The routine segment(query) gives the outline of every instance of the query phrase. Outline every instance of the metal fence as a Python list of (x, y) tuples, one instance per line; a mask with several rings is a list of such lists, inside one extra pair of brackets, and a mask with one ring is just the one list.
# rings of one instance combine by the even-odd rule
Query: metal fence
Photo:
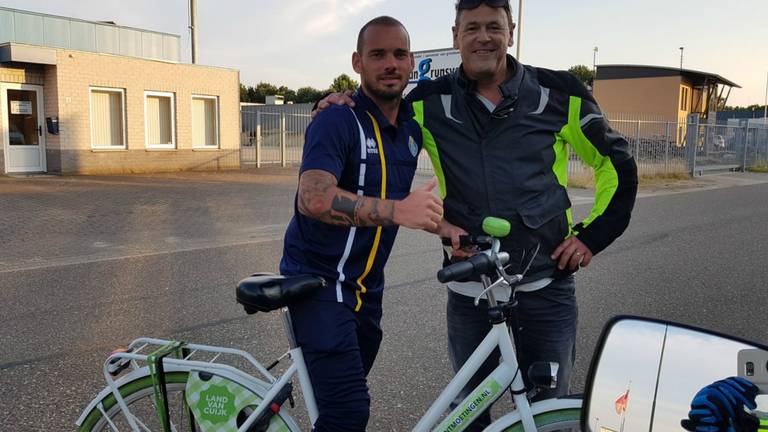
[[(637, 163), (639, 176), (699, 175), (709, 171), (742, 170), (757, 166), (768, 166), (768, 125), (757, 125), (748, 123), (723, 125), (700, 123), (697, 115), (677, 121), (666, 121), (655, 119), (636, 119), (626, 116), (608, 114), (612, 127), (626, 138), (631, 152)], [(311, 120), (310, 106), (262, 106), (257, 110), (241, 110), (241, 164), (245, 167), (260, 167), (266, 165), (295, 165), (301, 162), (305, 130)], [(568, 167), (569, 176), (591, 176), (591, 169), (585, 166), (574, 152), (570, 152)], [(432, 163), (423, 151), (419, 158), (417, 172), (425, 174), (432, 174)]]
[(241, 165), (245, 167), (260, 167), (264, 165), (277, 165), (286, 166), (300, 163), (303, 151), (304, 133), (311, 119), (310, 113), (297, 113), (254, 111), (241, 111)]
[(760, 166), (768, 166), (768, 127), (762, 126), (750, 126), (747, 122), (743, 125), (719, 125), (690, 123), (687, 142), (695, 143), (695, 146), (689, 146), (688, 161), (689, 170), (693, 174), (701, 174), (707, 171), (727, 169), (734, 170), (742, 170)]

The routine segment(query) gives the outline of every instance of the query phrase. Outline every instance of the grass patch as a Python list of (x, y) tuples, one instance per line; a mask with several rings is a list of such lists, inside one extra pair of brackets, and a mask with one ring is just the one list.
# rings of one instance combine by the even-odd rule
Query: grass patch
[(661, 183), (666, 183), (678, 181), (688, 181), (692, 179), (688, 173), (677, 172), (679, 173), (669, 173), (654, 175), (646, 175), (640, 176), (638, 180), (640, 185), (653, 185)]
[[(645, 175), (638, 178), (640, 188), (646, 186), (653, 186), (683, 184), (692, 180), (688, 173), (680, 172), (667, 173), (654, 175)], [(583, 171), (568, 177), (568, 187), (586, 189), (594, 189), (594, 176), (592, 171)]]
[(762, 173), (768, 173), (768, 164), (760, 164), (758, 165), (754, 165), (750, 167), (747, 168), (747, 171), (751, 172)]
[(568, 186), (571, 187), (585, 189), (594, 189), (594, 173), (590, 170), (585, 170), (569, 175), (568, 178)]

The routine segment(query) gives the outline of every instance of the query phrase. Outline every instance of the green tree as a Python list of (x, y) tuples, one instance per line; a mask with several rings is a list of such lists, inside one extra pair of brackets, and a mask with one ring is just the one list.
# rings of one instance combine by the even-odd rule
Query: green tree
[(754, 104), (745, 107), (739, 106), (725, 106), (723, 110), (726, 111), (735, 111), (740, 112), (747, 111), (751, 112), (752, 111), (763, 113), (765, 109), (765, 105)]
[(296, 102), (297, 92), (291, 89), (287, 89), (283, 94), (285, 102)]
[(586, 65), (576, 65), (572, 67), (567, 71), (574, 75), (586, 86), (592, 86), (595, 76), (594, 71)]
[(255, 88), (256, 100), (253, 102), (265, 103), (266, 99), (266, 96), (279, 94), (278, 89), (275, 85), (268, 83), (263, 82), (259, 82)]
[(248, 98), (248, 88), (244, 85), (241, 82), (240, 87), (240, 102), (250, 102)]
[(346, 74), (341, 74), (333, 80), (332, 84), (329, 88), (329, 91), (336, 92), (342, 92), (348, 90), (356, 90), (359, 85), (359, 83), (350, 77)]
[(253, 86), (249, 86), (247, 89), (247, 101), (250, 102), (257, 102), (257, 98), (258, 96), (256, 90)]
[(300, 87), (296, 92), (296, 96), (295, 103), (313, 103), (317, 101), (322, 95), (323, 91), (317, 89), (312, 87)]

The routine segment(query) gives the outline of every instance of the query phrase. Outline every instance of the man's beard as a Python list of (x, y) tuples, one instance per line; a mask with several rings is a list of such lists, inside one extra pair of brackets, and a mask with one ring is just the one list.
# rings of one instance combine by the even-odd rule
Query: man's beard
[(385, 101), (393, 101), (398, 99), (402, 97), (402, 93), (405, 88), (405, 86), (399, 89), (393, 88), (374, 88), (368, 85), (363, 85), (364, 88), (369, 95), (369, 96)]

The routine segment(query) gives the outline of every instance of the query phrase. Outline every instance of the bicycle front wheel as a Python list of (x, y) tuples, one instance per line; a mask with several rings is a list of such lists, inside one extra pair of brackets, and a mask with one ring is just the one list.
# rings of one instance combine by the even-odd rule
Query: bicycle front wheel
[[(151, 377), (147, 375), (119, 386), (119, 391), (129, 408), (131, 414), (141, 431), (162, 431), (163, 427), (159, 419), (154, 401), (154, 389)], [(172, 372), (165, 374), (169, 416), (172, 429), (176, 431), (191, 430), (201, 430), (189, 409), (184, 401), (186, 386), (189, 376), (189, 372)], [(121, 431), (131, 431), (130, 423), (122, 411), (113, 394), (109, 392), (87, 416), (78, 430), (80, 432)], [(291, 430), (279, 413), (271, 421), (267, 432), (287, 432)], [(238, 426), (242, 423), (251, 410), (246, 408), (238, 417)], [(189, 427), (194, 424), (194, 429)]]

